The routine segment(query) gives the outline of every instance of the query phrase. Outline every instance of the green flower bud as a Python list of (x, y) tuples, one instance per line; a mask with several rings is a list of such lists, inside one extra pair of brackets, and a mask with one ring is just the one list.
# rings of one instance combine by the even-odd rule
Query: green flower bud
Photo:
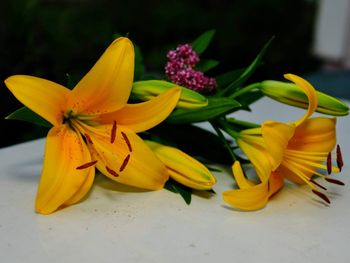
[[(293, 83), (280, 82), (280, 81), (267, 80), (260, 83), (261, 85), (260, 90), (267, 96), (279, 102), (298, 107), (303, 108), (308, 108), (308, 100), (304, 92)], [(343, 116), (348, 115), (349, 107), (344, 103), (338, 99), (321, 92), (317, 91), (318, 106), (316, 111), (324, 114), (336, 116)]]
[(133, 83), (131, 95), (134, 98), (141, 99), (139, 100), (145, 101), (149, 100), (170, 89), (176, 86), (181, 87), (181, 94), (180, 98), (176, 107), (186, 109), (194, 109), (204, 107), (209, 103), (206, 97), (194, 91), (170, 82), (158, 80), (148, 80), (146, 81), (138, 81)]

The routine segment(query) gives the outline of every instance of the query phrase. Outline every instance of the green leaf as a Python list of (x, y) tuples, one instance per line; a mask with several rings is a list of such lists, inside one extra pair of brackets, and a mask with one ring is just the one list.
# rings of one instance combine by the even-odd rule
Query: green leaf
[(213, 68), (215, 68), (218, 64), (219, 66), (219, 61), (215, 60), (203, 60), (201, 59), (196, 66), (196, 69), (202, 71), (202, 72), (206, 72)]
[(192, 189), (189, 188), (171, 179), (169, 179), (166, 183), (164, 187), (166, 189), (170, 191), (181, 195), (182, 199), (183, 198), (187, 205), (190, 205), (191, 201), (192, 193)]
[(211, 30), (207, 31), (201, 35), (192, 43), (192, 47), (195, 52), (199, 55), (203, 53), (207, 48), (212, 40), (212, 39), (214, 36), (216, 31), (214, 30)]
[(217, 83), (218, 88), (222, 88), (228, 85), (237, 79), (241, 76), (245, 69), (243, 68), (244, 69), (239, 69), (227, 72), (220, 75), (215, 78)]
[(187, 109), (177, 109), (168, 117), (167, 121), (170, 123), (178, 124), (200, 122), (207, 121), (228, 113), (232, 111), (232, 110), (241, 106), (241, 104), (235, 100), (230, 98), (218, 98), (212, 97), (208, 99), (208, 105), (199, 109), (195, 109), (191, 110)]
[(274, 38), (273, 36), (264, 46), (257, 56), (249, 66), (243, 71), (241, 75), (219, 94), (222, 96), (224, 96), (228, 94), (231, 94), (238, 88), (254, 73), (256, 69), (261, 63), (263, 58)]
[(5, 119), (14, 120), (19, 120), (29, 122), (38, 125), (46, 127), (52, 127), (52, 125), (40, 116), (26, 107), (23, 107), (19, 109), (7, 116)]
[(136, 45), (134, 45), (135, 55), (135, 62), (134, 77), (134, 81), (137, 81), (143, 79), (143, 74), (144, 76), (145, 69), (143, 61), (143, 57), (140, 48)]

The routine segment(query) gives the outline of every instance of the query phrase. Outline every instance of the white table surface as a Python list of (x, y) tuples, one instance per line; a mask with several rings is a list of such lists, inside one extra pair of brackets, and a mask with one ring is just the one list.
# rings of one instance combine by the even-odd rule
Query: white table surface
[[(187, 206), (180, 197), (166, 190), (151, 192), (136, 192), (103, 178), (97, 179), (89, 197), (81, 203), (67, 208), (48, 216), (39, 215), (34, 212), (33, 207), (42, 161), (44, 140), (38, 140), (6, 148), (0, 150), (0, 262), (51, 262), (194, 262), (222, 262), (227, 259), (231, 262), (350, 262), (350, 184), (349, 169), (350, 143), (348, 139), (350, 132), (350, 117), (338, 119), (338, 141), (342, 147), (345, 167), (341, 175), (336, 176), (348, 185), (341, 187), (328, 184), (328, 195), (333, 203), (329, 206), (324, 205), (305, 187), (298, 188), (287, 186), (270, 201), (265, 209), (253, 212), (240, 212), (230, 208), (222, 201), (221, 192), (228, 189), (233, 185), (231, 177), (228, 173), (216, 173), (218, 182), (214, 189), (218, 194), (209, 199), (194, 194), (191, 206)], [(271, 119), (289, 121), (297, 119), (305, 111), (282, 105), (267, 98), (253, 105), (254, 113), (239, 113), (242, 118), (253, 120)]]

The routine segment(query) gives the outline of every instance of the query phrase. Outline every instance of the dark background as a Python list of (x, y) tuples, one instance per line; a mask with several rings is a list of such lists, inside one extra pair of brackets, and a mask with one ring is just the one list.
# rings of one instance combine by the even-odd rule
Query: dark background
[[(317, 1), (298, 0), (288, 1), (273, 0), (223, 1), (216, 0), (208, 1), (190, 1), (186, 0), (166, 1), (139, 1), (47, 0), (5, 0), (0, 2), (0, 74), (2, 81), (13, 74), (24, 74), (42, 77), (66, 85), (66, 72), (77, 80), (86, 73), (113, 39), (114, 34), (128, 35), (134, 42), (141, 47), (147, 72), (157, 73), (161, 74), (166, 60), (166, 52), (178, 44), (192, 41), (203, 32), (213, 28), (217, 30), (213, 43), (203, 55), (205, 58), (218, 59), (221, 63), (213, 74), (247, 66), (272, 35), (276, 36), (263, 65), (254, 76), (252, 80), (281, 79), (284, 72), (291, 72), (302, 75), (318, 69), (321, 63), (312, 54), (311, 49), (315, 16), (317, 11)], [(0, 147), (2, 147), (46, 135), (47, 130), (29, 124), (16, 121), (4, 120), (6, 116), (22, 105), (13, 97), (2, 82), (0, 89)]]

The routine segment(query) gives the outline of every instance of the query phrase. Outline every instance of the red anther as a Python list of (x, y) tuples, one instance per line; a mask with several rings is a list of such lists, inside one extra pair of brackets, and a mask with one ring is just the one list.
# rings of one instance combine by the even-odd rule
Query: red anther
[(97, 162), (97, 160), (91, 162), (89, 162), (75, 168), (78, 170), (80, 170), (88, 168), (96, 164)]
[(122, 172), (124, 170), (128, 163), (130, 158), (130, 154), (128, 154), (124, 160), (119, 170), (119, 172)]
[(329, 151), (327, 158), (327, 170), (328, 174), (331, 174), (332, 170), (332, 159), (331, 154)]
[(309, 181), (319, 187), (324, 190), (328, 190), (326, 188), (312, 179), (309, 180)]
[(338, 144), (336, 149), (337, 161), (337, 165), (340, 171), (342, 170), (343, 165), (344, 165), (342, 156), (341, 149), (339, 145)]
[(105, 167), (108, 172), (109, 173), (115, 177), (118, 177), (119, 176), (117, 172), (116, 172), (112, 169), (107, 166)]
[(93, 143), (90, 136), (89, 135), (85, 133), (84, 136), (86, 139), (88, 143), (93, 144)]
[(345, 185), (345, 183), (339, 180), (331, 178), (325, 178), (325, 179), (327, 182), (339, 185)]
[(129, 140), (127, 136), (124, 132), (121, 132), (122, 135), (124, 140), (125, 140), (126, 143), (128, 147), (130, 153), (131, 151), (132, 153), (132, 148)]
[(322, 199), (329, 204), (331, 203), (327, 196), (323, 193), (315, 190), (312, 190), (312, 192)]
[(117, 125), (115, 120), (114, 122), (113, 120), (113, 124), (111, 132), (111, 138), (110, 142), (113, 144), (116, 138)]

